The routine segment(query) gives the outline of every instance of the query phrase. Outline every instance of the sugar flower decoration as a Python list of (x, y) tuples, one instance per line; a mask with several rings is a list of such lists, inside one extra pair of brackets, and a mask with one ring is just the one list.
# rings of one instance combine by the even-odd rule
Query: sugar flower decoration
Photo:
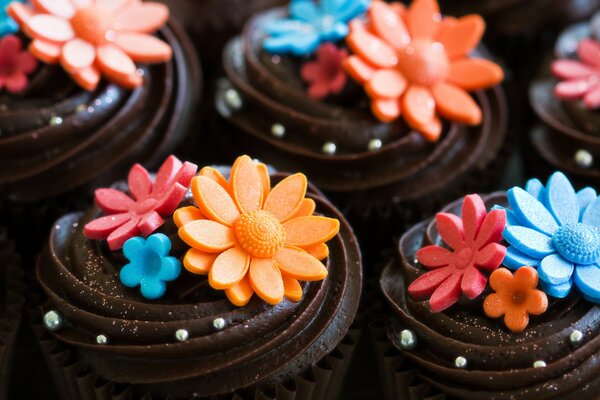
[(276, 54), (290, 54), (300, 56), (312, 54), (322, 42), (335, 42), (344, 38), (348, 33), (348, 21), (363, 14), (368, 8), (370, 0), (291, 0), (289, 7), (289, 17), (285, 19), (280, 19), (267, 23), (264, 28), (268, 36), (264, 41), (263, 46), (268, 52)]
[(501, 264), (507, 249), (498, 243), (502, 237), (502, 231), (505, 227), (506, 215), (503, 210), (493, 210), (488, 214), (482, 199), (477, 195), (469, 195), (464, 198), (462, 209), (462, 218), (450, 213), (437, 213), (436, 218), (436, 227), (442, 239), (451, 249), (435, 245), (429, 245), (420, 249), (416, 254), (419, 262), (426, 268), (432, 270), (417, 278), (408, 288), (409, 295), (418, 300), (428, 299), (432, 312), (440, 312), (455, 304), (463, 292), (470, 300), (478, 297), (485, 288), (488, 279), (481, 271), (489, 272), (495, 270)]
[(562, 100), (572, 100), (583, 99), (583, 103), (587, 108), (592, 109), (600, 108), (600, 42), (593, 39), (583, 39), (578, 43), (577, 54), (579, 60), (563, 59), (557, 60), (553, 62), (551, 68), (554, 75), (562, 80), (555, 86), (555, 95)]
[(215, 169), (205, 168), (192, 181), (192, 192), (198, 207), (188, 207), (177, 210), (173, 219), (179, 227), (179, 237), (191, 247), (184, 258), (184, 267), (192, 273), (206, 275), (211, 288), (222, 290), (233, 304), (240, 306), (246, 305), (254, 293), (269, 304), (276, 305), (285, 297), (293, 301), (301, 301), (303, 291), (299, 281), (322, 281), (327, 275), (327, 270), (321, 260), (328, 256), (328, 246), (324, 243), (334, 237), (339, 231), (339, 220), (313, 215), (316, 202), (305, 197), (308, 182), (303, 174), (290, 175), (271, 189), (269, 176), (265, 164), (256, 164), (247, 156), (241, 156), (233, 163), (229, 182)]
[(128, 176), (128, 183), (129, 195), (113, 188), (103, 188), (95, 191), (95, 202), (105, 215), (86, 224), (84, 228), (84, 233), (89, 239), (107, 240), (110, 249), (114, 251), (122, 248), (124, 243), (130, 238), (141, 235), (146, 237), (152, 233), (164, 223), (164, 218), (171, 216), (186, 194), (191, 180), (197, 170), (197, 165), (187, 162), (183, 163), (174, 156), (170, 156), (163, 164), (156, 175), (154, 182), (146, 169), (138, 164), (132, 167)]
[(147, 299), (154, 300), (163, 296), (166, 290), (166, 282), (173, 281), (180, 275), (181, 269), (181, 264), (177, 258), (168, 255), (171, 249), (171, 243), (168, 237), (160, 232), (149, 236), (147, 239), (140, 237), (134, 237), (126, 241), (123, 250), (125, 256), (130, 262), (121, 269), (119, 275), (120, 280), (123, 285), (132, 288), (140, 286), (141, 295)]
[(504, 321), (507, 328), (516, 333), (522, 332), (527, 326), (529, 322), (529, 315), (539, 315), (545, 312), (548, 306), (548, 300), (546, 294), (536, 288), (538, 284), (538, 275), (535, 269), (528, 266), (524, 266), (516, 271), (514, 275), (506, 268), (500, 268), (494, 271), (490, 277), (490, 287), (496, 292), (489, 295), (485, 300), (483, 305), (485, 314), (491, 318), (498, 318), (504, 315)]
[(514, 187), (507, 192), (509, 206), (507, 227), (503, 234), (505, 240), (510, 244), (503, 264), (512, 270), (524, 265), (536, 267), (539, 275), (541, 289), (551, 296), (561, 298), (566, 297), (574, 284), (585, 298), (594, 304), (600, 304), (600, 201), (594, 189), (588, 187), (576, 193), (568, 178), (562, 172), (555, 172), (549, 179), (546, 187), (537, 179), (529, 180), (524, 191), (521, 187)]
[(409, 126), (419, 132), (429, 141), (437, 141), (441, 135), (442, 125), (439, 116), (449, 120), (476, 126), (481, 123), (482, 115), (480, 108), (467, 92), (487, 88), (498, 84), (503, 78), (503, 71), (499, 66), (485, 59), (469, 57), (469, 53), (479, 44), (485, 28), (485, 23), (479, 15), (471, 15), (460, 18), (442, 18), (436, 0), (414, 0), (407, 10), (399, 3), (387, 4), (381, 1), (373, 1), (368, 13), (369, 20), (367, 24), (353, 20), (347, 42), (354, 54), (345, 61), (346, 71), (359, 83), (364, 86), (366, 92), (371, 99), (371, 108), (375, 116), (383, 122), (391, 122), (403, 115)]
[(125, 88), (139, 87), (143, 82), (134, 62), (145, 63), (154, 63), (165, 62), (171, 58), (172, 51), (169, 45), (150, 34), (163, 26), (169, 18), (168, 8), (164, 4), (150, 2), (144, 3), (140, 0), (31, 0), (32, 7), (16, 2), (10, 4), (7, 11), (21, 27), (26, 34), (33, 39), (29, 49), (34, 56), (45, 63), (59, 63), (83, 89), (91, 91), (96, 88), (102, 75), (109, 80)]
[(332, 43), (324, 43), (317, 49), (315, 61), (308, 61), (303, 64), (300, 71), (302, 79), (309, 84), (308, 95), (312, 98), (319, 100), (324, 98), (331, 94), (339, 94), (343, 89), (347, 80), (345, 72), (342, 65), (344, 58), (348, 55), (346, 49), (340, 49)]
[(27, 87), (28, 81), (28, 75), (34, 72), (37, 66), (37, 60), (28, 52), (22, 50), (22, 43), (20, 39), (13, 35), (8, 35), (0, 39), (0, 90), (4, 88), (11, 93), (17, 93), (21, 92)]
[(11, 2), (15, 1), (22, 2), (21, 0), (0, 0), (0, 38), (8, 34), (14, 33), (14, 32), (18, 31), (19, 26), (8, 14), (6, 9)]

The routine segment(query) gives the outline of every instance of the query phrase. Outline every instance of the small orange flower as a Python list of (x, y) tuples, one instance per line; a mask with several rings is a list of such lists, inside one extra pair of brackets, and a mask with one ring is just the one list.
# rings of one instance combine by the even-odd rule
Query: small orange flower
[(391, 122), (403, 114), (408, 124), (430, 141), (437, 141), (442, 131), (442, 124), (437, 114), (450, 120), (472, 125), (481, 124), (481, 110), (467, 92), (487, 88), (498, 84), (503, 78), (503, 71), (499, 66), (485, 59), (468, 57), (469, 53), (478, 45), (485, 30), (485, 23), (479, 15), (469, 15), (458, 19), (450, 17), (442, 18), (436, 0), (414, 0), (408, 9), (399, 3), (388, 4), (377, 0), (372, 2), (368, 13), (369, 21), (367, 25), (358, 20), (352, 21), (347, 42), (354, 54), (345, 60), (345, 69), (355, 80), (364, 86), (367, 93), (372, 99), (371, 108), (376, 117), (383, 122)]
[(324, 279), (327, 275), (327, 270), (320, 260), (328, 256), (329, 251), (325, 242), (337, 235), (339, 228), (339, 220), (313, 215), (316, 204), (312, 199), (306, 198), (307, 180), (303, 174), (295, 174), (284, 179), (271, 190), (269, 175), (265, 164), (256, 164), (247, 156), (240, 156), (232, 166), (229, 183), (216, 169), (208, 167), (202, 169), (199, 175), (192, 180), (191, 189), (198, 208), (191, 206), (178, 209), (174, 215), (181, 239), (191, 247), (184, 258), (184, 267), (192, 273), (208, 275), (209, 284), (214, 289), (223, 290), (231, 302), (239, 307), (247, 304), (254, 293), (269, 304), (275, 305), (282, 301), (284, 296), (293, 301), (300, 301), (303, 294), (299, 281), (315, 281)]
[(535, 315), (539, 315), (545, 312), (548, 306), (548, 302), (546, 294), (542, 291), (536, 289), (538, 282), (538, 275), (536, 270), (529, 266), (518, 268), (514, 275), (507, 268), (500, 268), (492, 273), (489, 280), (491, 288), (497, 293), (490, 294), (484, 301), (484, 311), (487, 316), (491, 318), (498, 318), (504, 315), (504, 320), (507, 327), (512, 331), (516, 333), (521, 332), (526, 328), (529, 322), (529, 314)]

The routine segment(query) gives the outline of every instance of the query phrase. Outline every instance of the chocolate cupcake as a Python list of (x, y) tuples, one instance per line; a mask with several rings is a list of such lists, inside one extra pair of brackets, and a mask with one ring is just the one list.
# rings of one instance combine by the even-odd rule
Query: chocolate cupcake
[[(303, 1), (291, 2), (289, 10), (278, 9), (257, 15), (247, 24), (241, 36), (230, 42), (223, 55), (227, 79), (216, 98), (218, 110), (226, 123), (223, 147), (227, 153), (236, 148), (249, 149), (274, 166), (283, 170), (300, 169), (346, 211), (357, 227), (366, 221), (375, 223), (380, 227), (391, 220), (390, 215), (415, 218), (450, 195), (455, 198), (459, 189), (493, 182), (498, 169), (491, 167), (504, 143), (507, 115), (503, 92), (496, 84), (502, 79), (502, 69), (484, 58), (484, 50), (476, 47), (484, 29), (484, 22), (477, 16), (445, 20), (443, 32), (436, 36), (432, 32), (440, 29), (433, 15), (439, 15), (436, 2), (426, 0), (416, 0), (408, 10), (399, 4), (387, 5), (382, 2), (347, 1), (340, 10), (325, 0), (319, 6)], [(428, 37), (424, 45), (411, 41), (411, 35)], [(464, 89), (486, 89), (475, 91), (472, 99)], [(366, 20), (358, 18), (348, 22), (366, 10)], [(465, 56), (473, 49), (474, 59)], [(352, 81), (365, 86), (364, 90)]]
[[(205, 168), (192, 180), (190, 163), (182, 165), (171, 158), (153, 182), (140, 166), (130, 172), (129, 184), (96, 191), (97, 206), (84, 213), (65, 215), (52, 231), (48, 248), (39, 259), (36, 277), (46, 297), (40, 308), (46, 330), (38, 325), (41, 343), (54, 374), (61, 399), (120, 398), (240, 398), (323, 399), (336, 398), (352, 349), (349, 330), (359, 302), (361, 279), (361, 260), (355, 236), (341, 215), (302, 175), (268, 175), (266, 167), (242, 156), (232, 167), (229, 183), (215, 168)], [(184, 188), (191, 182), (193, 196), (171, 186), (176, 182)], [(167, 216), (178, 205), (172, 219)], [(107, 238), (106, 242), (89, 238)]]
[(423, 221), (408, 231), (399, 242), (398, 255), (388, 264), (381, 277), (381, 287), (387, 299), (391, 317), (385, 326), (379, 327), (377, 344), (379, 360), (388, 398), (409, 399), (596, 399), (600, 383), (597, 359), (599, 355), (596, 333), (600, 326), (599, 301), (600, 285), (597, 249), (600, 245), (596, 231), (599, 200), (594, 189), (588, 187), (576, 193), (563, 173), (554, 173), (545, 187), (538, 179), (530, 180), (524, 189), (517, 187), (480, 198), (474, 194), (448, 205), (432, 220)]

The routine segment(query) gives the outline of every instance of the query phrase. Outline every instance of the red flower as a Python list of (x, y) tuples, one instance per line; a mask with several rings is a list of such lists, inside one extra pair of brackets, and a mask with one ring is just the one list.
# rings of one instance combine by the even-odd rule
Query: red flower
[(181, 202), (187, 191), (191, 181), (197, 170), (197, 165), (187, 162), (183, 163), (171, 154), (163, 164), (156, 175), (154, 182), (146, 169), (138, 164), (134, 165), (129, 173), (128, 180), (129, 191), (133, 198), (123, 192), (110, 188), (104, 188), (96, 190), (95, 199), (97, 206), (107, 215), (94, 220), (84, 226), (84, 233), (89, 239), (107, 240), (110, 250), (119, 250), (127, 240), (133, 237), (142, 235), (147, 237), (164, 223), (164, 219), (172, 214)]
[(308, 93), (311, 98), (318, 99), (322, 99), (326, 97), (330, 94), (339, 94), (343, 89), (346, 83), (346, 75), (343, 66), (343, 60), (347, 57), (348, 53), (345, 49), (338, 49), (333, 43), (324, 43), (316, 50), (316, 60), (307, 62), (302, 66), (300, 71), (302, 79), (309, 84)]
[(462, 210), (462, 219), (453, 214), (439, 213), (436, 216), (437, 229), (442, 239), (453, 251), (441, 246), (431, 245), (420, 249), (417, 253), (417, 258), (422, 265), (433, 270), (424, 274), (415, 280), (408, 288), (410, 295), (417, 300), (424, 300), (428, 298), (432, 312), (441, 312), (456, 303), (459, 299), (462, 291), (469, 299), (474, 299), (482, 293), (487, 283), (487, 278), (480, 270), (491, 271), (497, 269), (503, 260), (507, 249), (498, 243), (501, 240), (506, 221), (506, 210), (493, 210), (488, 214), (482, 199), (477, 195), (467, 195), (464, 200)]
[(22, 43), (20, 39), (12, 34), (0, 39), (0, 89), (6, 87), (7, 91), (11, 93), (18, 93), (22, 91), (27, 87), (28, 81), (27, 75), (31, 74), (37, 68), (37, 60), (27, 51), (22, 51)]

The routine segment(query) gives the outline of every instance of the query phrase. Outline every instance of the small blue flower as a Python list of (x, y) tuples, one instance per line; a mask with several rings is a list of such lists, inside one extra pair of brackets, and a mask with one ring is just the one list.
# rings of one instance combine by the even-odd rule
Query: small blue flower
[(371, 0), (322, 0), (318, 3), (313, 0), (292, 0), (289, 6), (289, 18), (272, 21), (266, 24), (265, 31), (269, 36), (263, 43), (264, 49), (273, 54), (292, 54), (298, 56), (309, 55), (313, 53), (321, 42), (334, 42), (345, 38), (349, 31), (348, 25), (349, 21), (364, 14), (369, 6)]
[(8, 5), (13, 2), (23, 2), (23, 0), (0, 0), (0, 38), (8, 34), (14, 33), (14, 32), (18, 31), (19, 27), (17, 23), (8, 15), (7, 10)]
[(507, 192), (509, 207), (507, 211), (507, 226), (503, 233), (504, 238), (510, 245), (503, 263), (507, 268), (516, 269), (528, 265), (537, 268), (541, 287), (546, 293), (554, 297), (563, 298), (567, 296), (574, 285), (586, 300), (600, 305), (600, 199), (594, 189), (587, 187), (576, 193), (568, 178), (560, 172), (555, 172), (549, 179), (546, 187), (537, 179), (528, 180), (525, 190), (516, 186)]
[(140, 237), (134, 237), (126, 241), (123, 248), (124, 255), (130, 262), (121, 269), (119, 277), (123, 285), (130, 287), (140, 286), (142, 296), (148, 299), (154, 300), (163, 296), (166, 290), (166, 282), (175, 280), (179, 275), (181, 271), (181, 263), (175, 258), (168, 255), (171, 248), (171, 243), (169, 238), (163, 234), (158, 233), (149, 236), (146, 240)]

